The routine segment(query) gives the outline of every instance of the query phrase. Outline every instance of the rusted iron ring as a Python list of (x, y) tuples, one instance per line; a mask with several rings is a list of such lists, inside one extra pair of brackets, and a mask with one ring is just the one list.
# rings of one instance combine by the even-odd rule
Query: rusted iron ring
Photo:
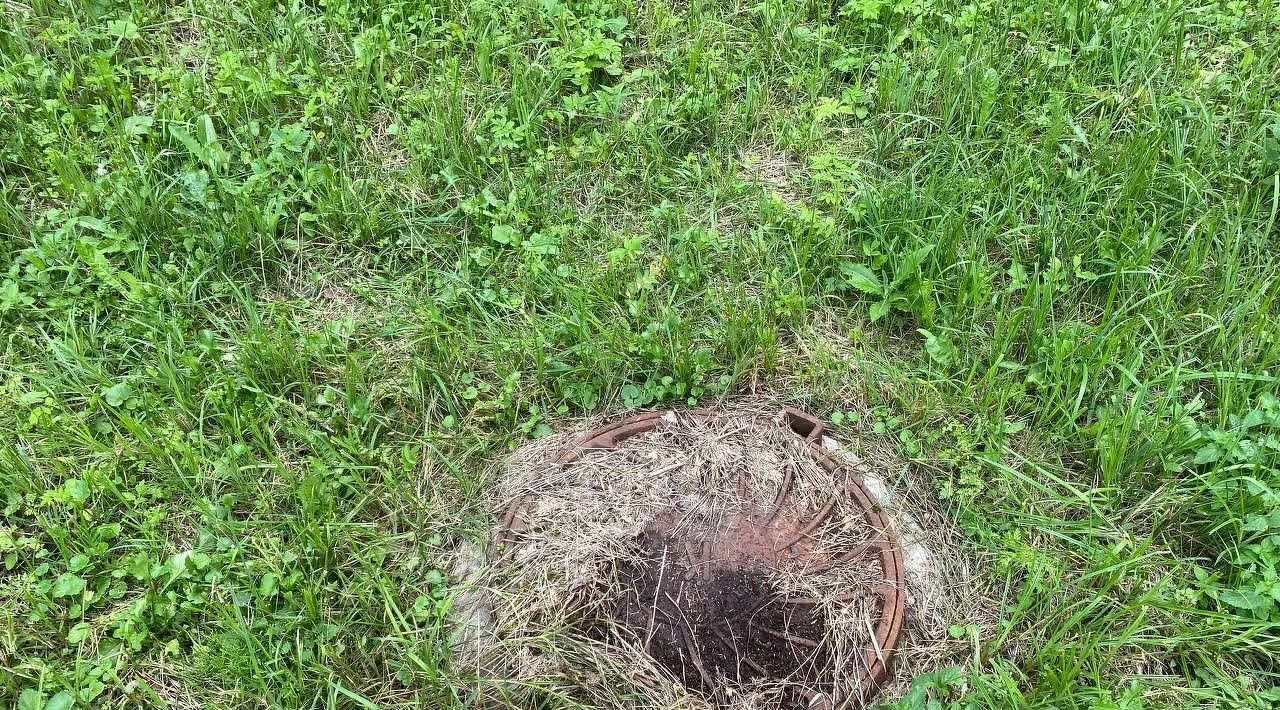
[[(852, 507), (860, 514), (868, 528), (878, 534), (869, 545), (876, 550), (883, 581), (873, 589), (880, 601), (879, 618), (875, 624), (872, 644), (863, 650), (861, 678), (856, 686), (863, 690), (861, 698), (832, 698), (830, 702), (816, 702), (812, 708), (840, 707), (852, 701), (856, 707), (867, 703), (888, 674), (893, 655), (901, 634), (905, 616), (905, 570), (902, 552), (884, 515), (861, 481), (861, 471), (831, 456), (822, 446), (824, 427), (820, 419), (797, 409), (785, 408), (782, 415), (788, 428), (806, 441), (806, 448), (818, 465), (834, 477), (845, 476), (850, 500), (841, 501), (844, 507)], [(587, 451), (613, 449), (626, 439), (655, 429), (668, 411), (651, 411), (633, 415), (592, 431), (562, 451), (554, 461), (561, 466), (578, 461)], [(517, 519), (528, 498), (522, 495), (510, 504), (500, 518), (499, 543), (509, 542), (517, 532)], [(832, 503), (816, 514), (806, 529), (800, 531), (802, 537), (817, 528), (831, 511)], [(678, 414), (709, 420), (718, 415), (708, 410), (681, 410)], [(782, 600), (794, 604), (817, 603), (811, 599), (802, 597)], [(789, 476), (777, 500), (779, 505), (791, 480)]]

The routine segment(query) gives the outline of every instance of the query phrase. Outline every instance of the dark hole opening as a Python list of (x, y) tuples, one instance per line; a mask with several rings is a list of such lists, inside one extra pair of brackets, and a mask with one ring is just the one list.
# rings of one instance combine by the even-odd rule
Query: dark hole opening
[(833, 661), (824, 642), (825, 622), (813, 604), (785, 601), (763, 571), (700, 558), (695, 551), (700, 548), (699, 540), (687, 539), (650, 529), (641, 536), (638, 560), (617, 567), (618, 592), (595, 618), (586, 620), (584, 632), (597, 640), (609, 641), (613, 634), (627, 634), (688, 688), (727, 706), (726, 689), (758, 679), (786, 681), (783, 708), (809, 708), (809, 694), (829, 690)]

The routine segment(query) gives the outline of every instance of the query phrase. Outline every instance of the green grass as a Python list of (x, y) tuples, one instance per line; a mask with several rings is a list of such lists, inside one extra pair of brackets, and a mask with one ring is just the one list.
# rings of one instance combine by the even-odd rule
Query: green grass
[(884, 432), (927, 474), (1000, 588), (998, 626), (982, 630), (973, 662), (902, 703), (922, 709), (930, 696), (968, 708), (1273, 707), (1280, 699), (1280, 228), (1280, 3), (1258, 2), (852, 0), (841, 3), (768, 0), (759, 3), (542, 0), (58, 2), (0, 4), (0, 705), (7, 707), (465, 707), (475, 681), (448, 665), (444, 552), (491, 523), (480, 501), (486, 469), (512, 445), (584, 415), (771, 393), (843, 424)]

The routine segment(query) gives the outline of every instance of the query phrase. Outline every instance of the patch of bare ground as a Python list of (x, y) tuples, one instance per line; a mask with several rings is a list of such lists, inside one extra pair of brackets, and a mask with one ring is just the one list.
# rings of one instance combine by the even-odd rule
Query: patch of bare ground
[[(509, 703), (531, 688), (571, 686), (573, 696), (602, 707), (683, 707), (808, 708), (864, 696), (866, 651), (883, 608), (873, 589), (878, 567), (872, 558), (844, 557), (842, 551), (865, 550), (869, 532), (844, 515), (820, 516), (825, 501), (843, 511), (847, 480), (813, 464), (795, 433), (777, 424), (780, 410), (759, 402), (704, 418), (670, 412), (654, 430), (629, 438), (615, 449), (586, 452), (573, 464), (556, 464), (556, 457), (591, 425), (517, 449), (497, 478), (493, 509), (514, 511), (488, 549), (474, 548), (459, 554), (455, 574), (468, 580), (455, 603), (455, 656), (461, 671), (481, 677), (482, 693)], [(846, 462), (842, 476), (857, 476), (885, 514), (907, 560), (905, 628), (880, 699), (899, 697), (917, 674), (966, 659), (971, 644), (948, 635), (951, 624), (991, 625), (981, 569), (969, 556), (961, 538), (888, 445), (861, 439), (843, 444), (828, 439), (825, 447)], [(842, 564), (793, 564), (772, 556), (779, 546), (749, 543), (775, 527), (813, 520), (810, 560), (842, 558)], [(751, 520), (749, 535), (725, 545), (722, 535)], [(801, 598), (817, 600), (800, 615), (778, 601)]]

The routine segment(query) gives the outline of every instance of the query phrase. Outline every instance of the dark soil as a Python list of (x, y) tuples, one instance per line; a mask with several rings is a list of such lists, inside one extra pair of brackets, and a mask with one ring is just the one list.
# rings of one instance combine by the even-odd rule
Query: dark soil
[(630, 634), (646, 651), (688, 688), (702, 692), (709, 699), (728, 707), (727, 688), (757, 679), (777, 679), (789, 682), (783, 708), (808, 708), (806, 691), (821, 691), (830, 685), (831, 658), (821, 642), (826, 626), (811, 604), (785, 603), (763, 572), (746, 561), (707, 560), (698, 551), (703, 547), (698, 540), (674, 538), (652, 528), (640, 537), (640, 562), (623, 564), (617, 570), (618, 595), (604, 608), (604, 617), (589, 620), (586, 633), (605, 641), (615, 633)]

